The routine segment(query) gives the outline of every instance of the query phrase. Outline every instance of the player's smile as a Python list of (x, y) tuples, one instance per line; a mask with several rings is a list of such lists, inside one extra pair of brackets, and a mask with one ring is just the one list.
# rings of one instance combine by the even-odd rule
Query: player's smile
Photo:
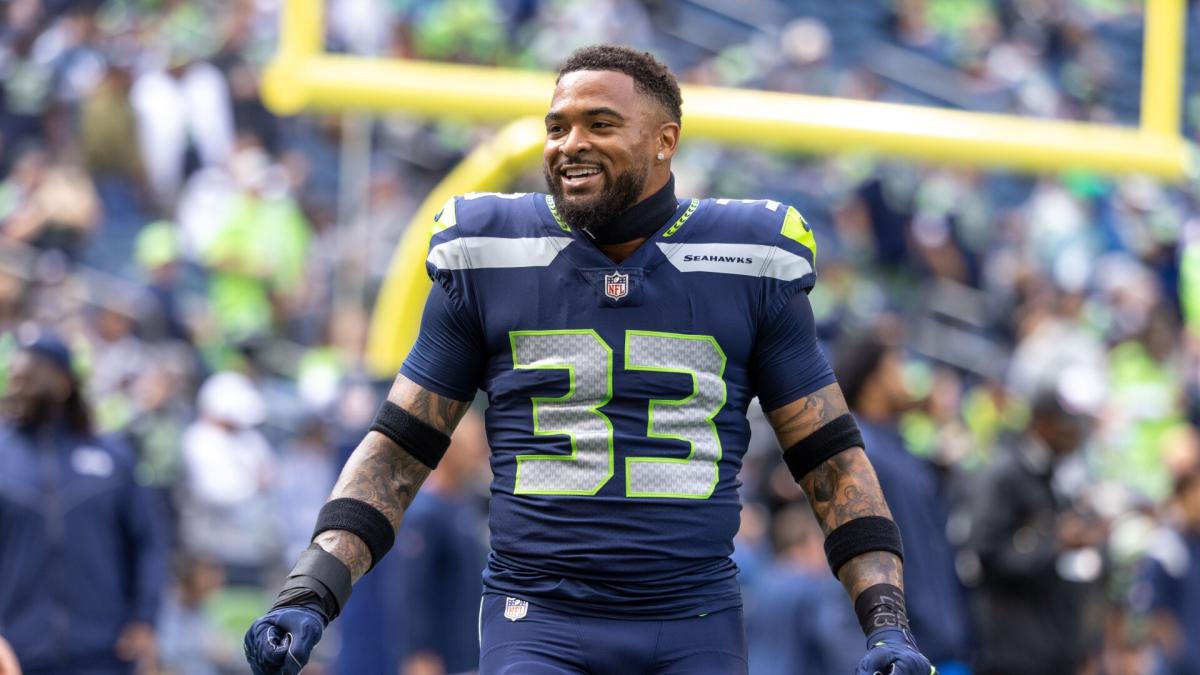
[(583, 71), (565, 75), (558, 84), (546, 120), (545, 168), (552, 192), (576, 202), (598, 198), (624, 173), (639, 163), (640, 156), (653, 152), (643, 146), (647, 143), (643, 119), (647, 104), (636, 91), (631, 76), (610, 71)]
[(601, 189), (605, 178), (605, 173), (602, 167), (593, 164), (569, 163), (560, 166), (557, 170), (565, 194), (577, 194), (595, 191)]

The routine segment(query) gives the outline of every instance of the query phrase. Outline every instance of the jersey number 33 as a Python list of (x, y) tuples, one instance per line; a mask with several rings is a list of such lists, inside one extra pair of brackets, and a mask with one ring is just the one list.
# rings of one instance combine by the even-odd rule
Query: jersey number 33
[[(510, 331), (514, 369), (550, 369), (567, 371), (570, 389), (562, 396), (532, 398), (533, 433), (537, 436), (564, 435), (570, 440), (571, 454), (525, 454), (517, 456), (516, 494), (562, 495), (595, 495), (614, 475), (614, 429), (611, 421), (600, 409), (613, 398), (613, 349), (593, 330)], [(691, 449), (686, 458), (625, 457), (626, 497), (708, 499), (717, 485), (722, 448), (714, 419), (726, 402), (725, 367), (727, 358), (713, 336), (630, 330), (625, 332), (624, 365), (625, 370), (683, 374), (691, 376), (692, 393), (679, 400), (651, 399), (648, 404), (647, 438), (677, 439), (688, 443)]]

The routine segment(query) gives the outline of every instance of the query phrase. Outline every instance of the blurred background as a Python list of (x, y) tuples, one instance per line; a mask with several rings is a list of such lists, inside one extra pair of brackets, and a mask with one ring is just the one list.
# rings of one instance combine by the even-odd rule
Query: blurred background
[[(363, 369), (363, 354), (373, 304), (405, 225), (430, 190), (496, 127), (392, 115), (273, 115), (259, 99), (261, 72), (276, 48), (279, 0), (4, 0), (0, 25), (0, 384), (7, 404), (0, 446), (0, 629), (29, 673), (164, 673), (199, 675), (246, 672), (239, 641), (307, 542), (316, 514), (390, 384)], [(773, 199), (797, 206), (817, 233), (820, 281), (811, 296), (824, 342), (860, 423), (908, 548), (906, 580), (916, 638), (945, 674), (1155, 675), (1200, 673), (1200, 185), (1078, 172), (1037, 176), (891, 161), (861, 153), (820, 157), (747, 150), (688, 139), (685, 114), (682, 151), (674, 163), (678, 195)], [(1130, 125), (1139, 118), (1143, 2), (1128, 0), (444, 0), (327, 0), (327, 51), (552, 70), (573, 48), (606, 40), (651, 50), (686, 82)], [(473, 671), (489, 475), (482, 423), (471, 417), (409, 513), (393, 554), (359, 585), (306, 672), (427, 675)], [(745, 507), (735, 557), (743, 572), (752, 673), (850, 674), (864, 646), (853, 612), (825, 565), (819, 532), (760, 414), (742, 478)], [(62, 425), (50, 409), (81, 392), (96, 443), (119, 456), (72, 449), (63, 466), (21, 467), (4, 450), (18, 424)], [(1188, 11), (1184, 129), (1194, 139), (1200, 114), (1200, 14)], [(67, 473), (104, 477), (120, 488), (101, 496), (71, 492)], [(39, 437), (51, 449), (71, 448), (82, 427)], [(512, 190), (545, 189), (536, 166), (512, 181)], [(129, 608), (96, 600), (108, 586), (125, 591)]]

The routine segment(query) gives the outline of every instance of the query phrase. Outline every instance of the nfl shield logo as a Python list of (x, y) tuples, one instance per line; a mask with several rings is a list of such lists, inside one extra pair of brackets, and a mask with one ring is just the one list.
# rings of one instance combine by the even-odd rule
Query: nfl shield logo
[(605, 295), (615, 301), (625, 297), (628, 293), (628, 287), (629, 275), (618, 272), (611, 274), (606, 274), (604, 279), (605, 283)]
[(525, 617), (528, 611), (528, 602), (526, 601), (511, 597), (506, 597), (506, 601), (504, 615), (506, 619), (514, 622)]

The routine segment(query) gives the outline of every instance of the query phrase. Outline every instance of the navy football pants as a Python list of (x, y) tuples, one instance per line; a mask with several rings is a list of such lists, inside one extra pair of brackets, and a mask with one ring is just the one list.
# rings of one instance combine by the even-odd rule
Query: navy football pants
[(659, 621), (594, 618), (560, 612), (529, 604), (523, 615), (513, 621), (505, 617), (506, 596), (486, 594), (482, 600), (480, 622), (480, 675), (746, 675), (747, 667), (742, 610), (735, 608), (693, 618)]

